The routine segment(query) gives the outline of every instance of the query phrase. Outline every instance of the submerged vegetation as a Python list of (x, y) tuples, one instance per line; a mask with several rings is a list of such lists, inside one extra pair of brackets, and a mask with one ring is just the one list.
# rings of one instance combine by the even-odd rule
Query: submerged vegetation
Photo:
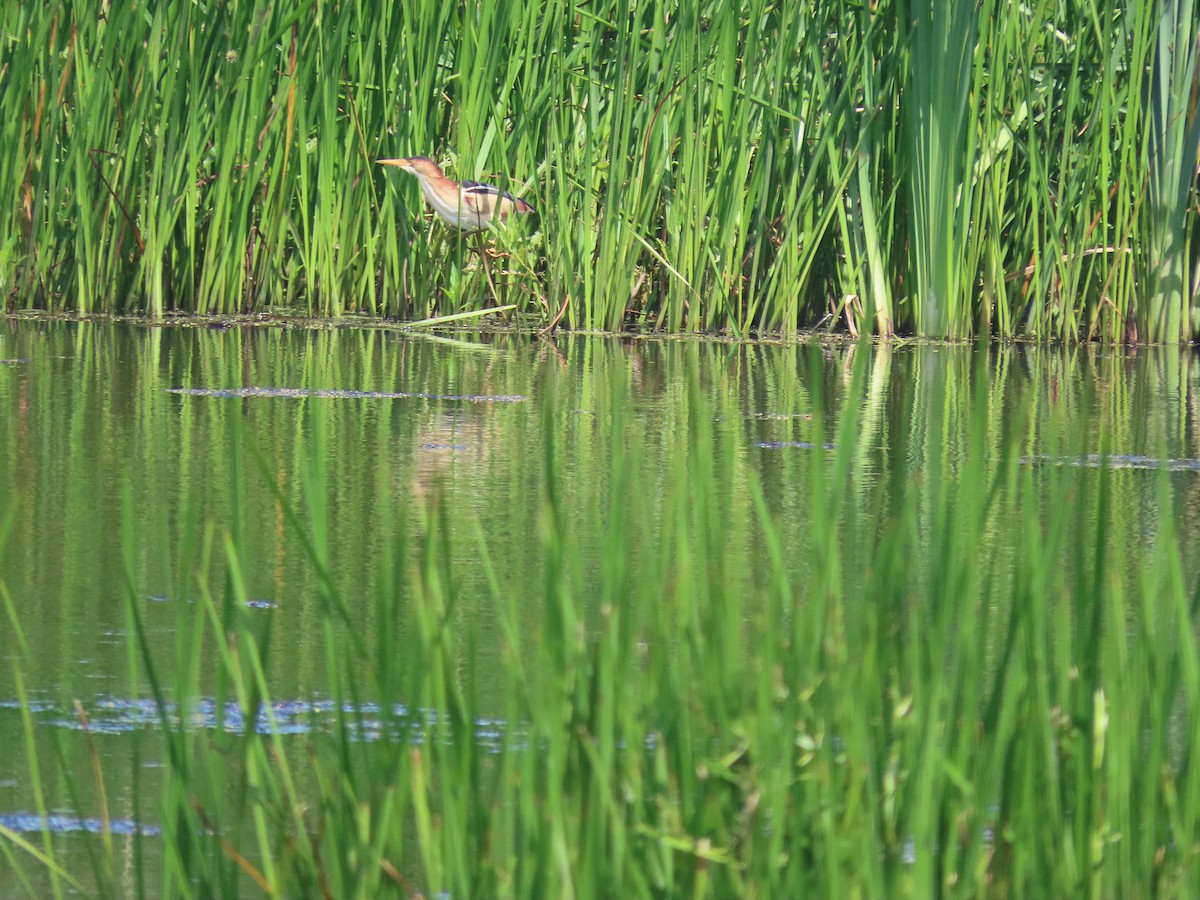
[[(48, 0), (0, 7), (0, 294), (6, 307), (160, 315), (177, 310), (211, 315), (286, 306), (329, 317), (350, 311), (410, 319), (515, 302), (526, 313), (579, 328), (782, 330), (818, 325), (861, 333), (1184, 342), (1200, 332), (1198, 55), (1195, 0), (959, 3), (941, 0), (701, 2), (577, 0), (364, 3), (91, 2)], [(373, 160), (418, 153), (446, 161), (456, 177), (490, 179), (533, 203), (539, 214), (531, 234), (504, 233), (495, 285), (481, 277), (471, 244), (424, 220), (415, 185), (389, 180)]]

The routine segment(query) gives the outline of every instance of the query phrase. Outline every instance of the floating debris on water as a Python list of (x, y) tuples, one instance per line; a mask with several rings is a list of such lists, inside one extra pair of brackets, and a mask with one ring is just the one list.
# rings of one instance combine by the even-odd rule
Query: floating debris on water
[[(807, 450), (816, 449), (816, 445), (810, 442), (800, 441), (760, 441), (754, 443), (754, 447), (762, 449), (803, 449)], [(835, 445), (831, 442), (825, 442), (820, 448), (827, 450), (833, 450)]]
[(496, 395), (440, 394), (424, 392), (385, 392), (332, 389), (274, 388), (244, 387), (240, 388), (169, 388), (166, 392), (187, 396), (198, 396), (231, 399), (260, 397), (271, 398), (307, 399), (311, 398), (330, 399), (416, 399), (478, 403), (515, 403), (527, 401), (527, 397), (523, 395)]
[(1155, 470), (1163, 468), (1169, 471), (1200, 471), (1200, 458), (1172, 458), (1164, 459), (1145, 455), (1111, 454), (1106, 456), (1099, 454), (1087, 454), (1079, 457), (1045, 455), (1021, 458), (1019, 462), (1024, 465), (1048, 465), (1099, 468), (1106, 464), (1111, 469), (1132, 469)]
[[(260, 598), (252, 598), (244, 601), (244, 606), (248, 608), (261, 610), (268, 609), (278, 609), (278, 604), (272, 601)], [(164, 594), (147, 594), (146, 599), (153, 602), (160, 603), (168, 602), (170, 598)], [(195, 598), (189, 598), (187, 603), (195, 603)]]
[[(1174, 458), (1162, 459), (1150, 456), (1125, 454), (1088, 454), (1080, 456), (1061, 456), (1045, 455), (1019, 458), (1022, 465), (1048, 465), (1087, 468), (1099, 468), (1106, 464), (1111, 469), (1157, 470), (1161, 468), (1174, 472), (1191, 471), (1200, 472), (1200, 458)], [(813, 443), (802, 441), (757, 441), (752, 446), (762, 449), (796, 449), (811, 450), (817, 448)], [(826, 450), (834, 450), (834, 443), (827, 442), (820, 446)]]

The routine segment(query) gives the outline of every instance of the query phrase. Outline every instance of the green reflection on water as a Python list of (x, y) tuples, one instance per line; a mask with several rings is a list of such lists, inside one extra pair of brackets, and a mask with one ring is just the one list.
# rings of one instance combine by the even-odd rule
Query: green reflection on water
[[(972, 464), (991, 481), (1010, 477), (1014, 436), (1027, 458), (1075, 458), (1096, 452), (1190, 460), (1199, 457), (1194, 367), (1188, 354), (930, 346), (776, 345), (669, 340), (566, 337), (552, 343), (512, 334), (459, 335), (458, 345), (386, 330), (143, 328), (21, 320), (0, 337), (0, 512), (14, 515), (0, 573), (17, 605), (33, 652), (23, 677), (31, 694), (57, 712), (38, 721), (48, 729), (69, 716), (73, 697), (104, 719), (103, 699), (144, 697), (145, 684), (130, 685), (125, 598), (130, 592), (145, 617), (160, 668), (168, 674), (174, 659), (176, 605), (189, 602), (196, 581), (180, 564), (197, 565), (206, 525), (238, 546), (251, 616), (271, 617), (269, 662), (275, 699), (323, 697), (327, 677), (320, 581), (308, 563), (263, 472), (315, 532), (347, 612), (364, 635), (373, 634), (378, 593), (414, 587), (392, 583), (395, 550), (419, 554), (428, 504), (439, 498), (447, 509), (454, 617), (471, 623), (476, 695), (483, 711), (503, 715), (499, 617), (478, 558), (476, 533), (485, 535), (503, 595), (516, 598), (530, 640), (541, 633), (544, 608), (542, 521), (547, 493), (557, 494), (575, 553), (564, 589), (579, 598), (591, 629), (619, 584), (670, 583), (675, 568), (704, 567), (708, 583), (746, 598), (742, 610), (752, 617), (772, 588), (768, 552), (753, 513), (751, 481), (761, 483), (796, 602), (807, 602), (813, 576), (813, 509), (818, 496), (847, 496), (852, 514), (839, 520), (847, 605), (921, 601), (854, 590), (869, 580), (871, 539), (906, 504), (916, 505), (918, 526), (935, 532), (940, 498)], [(1064, 557), (1088, 566), (1098, 553), (1118, 570), (1141, 554), (1159, 520), (1157, 477), (1148, 469), (1114, 472), (1110, 515), (1120, 523), (1107, 547), (1090, 547), (1090, 506), (1069, 518)], [(0, 812), (30, 810), (15, 710), (0, 710)], [(711, 468), (713, 489), (693, 547), (659, 527), (695, 468)], [(989, 590), (1000, 596), (1025, 540), (997, 505), (982, 528)], [(1171, 473), (1185, 567), (1195, 573), (1199, 473)], [(1095, 474), (1078, 466), (1039, 466), (1035, 477), (1055, 486), (1071, 478), (1085, 496)], [(139, 764), (118, 735), (100, 745), (117, 779)], [(848, 439), (855, 443), (847, 472), (833, 470), (826, 445)], [(124, 490), (135, 508), (131, 546), (123, 547), (120, 523)], [(11, 666), (0, 666), (0, 702), (15, 697)], [(72, 734), (64, 751), (86, 769), (83, 742)], [(857, 413), (854, 433), (838, 432), (847, 409)], [(627, 559), (606, 558), (601, 547), (629, 547)], [(910, 564), (922, 573), (936, 562), (918, 555)], [(629, 512), (622, 521), (606, 521), (618, 506)], [(250, 388), (251, 396), (204, 395)]]
[[(717, 472), (724, 547), (745, 558), (727, 567), (753, 579), (763, 550), (750, 522), (747, 472), (756, 471), (779, 525), (797, 584), (803, 585), (815, 442), (830, 442), (846, 404), (862, 407), (852, 486), (865, 511), (899, 504), (911, 475), (927, 486), (956, 472), (976, 399), (988, 405), (986, 442), (998, 458), (1010, 428), (1028, 429), (1029, 456), (1110, 452), (1195, 458), (1198, 454), (1191, 357), (1172, 352), (1125, 355), (1091, 350), (988, 349), (983, 362), (972, 348), (769, 345), (580, 338), (548, 343), (508, 334), (471, 336), (470, 349), (384, 330), (144, 328), (71, 323), (20, 322), (0, 342), (0, 473), (0, 496), (16, 509), (12, 534), (3, 552), (3, 577), (22, 610), (35, 655), (28, 682), (35, 694), (57, 701), (126, 692), (120, 497), (127, 483), (137, 512), (132, 577), (153, 628), (173, 620), (150, 599), (174, 596), (187, 577), (175, 570), (190, 517), (228, 529), (242, 549), (248, 595), (276, 607), (280, 695), (301, 697), (321, 689), (320, 631), (313, 622), (318, 585), (286, 532), (280, 508), (255, 470), (235, 484), (238, 423), (261, 454), (285, 496), (302, 510), (301, 475), (324, 471), (330, 564), (336, 583), (370, 628), (370, 602), (398, 531), (417, 534), (416, 504), (443, 490), (455, 530), (482, 525), (509, 590), (538, 579), (537, 516), (544, 483), (542, 416), (551, 409), (562, 458), (560, 493), (580, 548), (580, 582), (583, 592), (605, 562), (589, 551), (601, 544), (617, 444), (637, 468), (634, 528), (641, 558), (669, 550), (655, 526), (668, 482), (709, 454)], [(1114, 506), (1135, 546), (1156, 506), (1153, 479), (1133, 474), (1116, 479)], [(254, 388), (425, 394), (405, 399), (179, 396), (175, 390)], [(454, 565), (463, 614), (490, 619), (468, 539)], [(871, 355), (861, 397), (846, 396), (853, 358)], [(1174, 474), (1188, 521), (1194, 517), (1197, 476)], [(695, 446), (696, 418), (712, 433), (710, 446)], [(12, 697), (7, 673), (0, 667), (0, 697)], [(507, 403), (440, 398), (503, 397)], [(688, 402), (693, 382), (703, 403)]]

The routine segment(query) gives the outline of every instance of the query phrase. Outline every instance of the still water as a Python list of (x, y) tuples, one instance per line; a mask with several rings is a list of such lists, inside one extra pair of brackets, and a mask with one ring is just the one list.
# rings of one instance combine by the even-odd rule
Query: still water
[[(163, 683), (171, 684), (179, 604), (194, 604), (199, 572), (218, 585), (227, 574), (220, 548), (227, 539), (240, 549), (240, 604), (248, 616), (269, 617), (270, 676), (278, 726), (298, 734), (325, 727), (337, 715), (325, 699), (326, 661), (318, 579), (299, 534), (318, 545), (349, 616), (370, 633), (374, 598), (390, 578), (384, 560), (419, 543), (428, 507), (440, 502), (448, 513), (458, 614), (474, 621), (479, 668), (504, 665), (490, 635), (498, 625), (477, 548), (485, 540), (504, 596), (534, 598), (542, 565), (538, 518), (547, 492), (556, 491), (573, 531), (584, 594), (604, 565), (605, 535), (618, 528), (638, 533), (631, 577), (670, 545), (654, 528), (669, 486), (701, 462), (716, 468), (728, 565), (748, 598), (763, 590), (765, 547), (754, 521), (751, 481), (762, 486), (797, 595), (803, 598), (812, 492), (826, 489), (814, 459), (849, 437), (856, 446), (848, 490), (870, 517), (964, 466), (967, 452), (1000, 456), (1016, 440), (1023, 464), (1048, 475), (1070, 469), (1085, 492), (1103, 453), (1112, 454), (1112, 515), (1123, 538), (1103, 552), (1133, 558), (1152, 539), (1167, 481), (1188, 576), (1197, 572), (1200, 504), (1200, 426), (1194, 358), (1181, 352), (855, 345), (823, 342), (759, 343), (565, 336), (549, 342), (509, 333), (416, 334), (383, 329), (143, 327), (10, 319), (0, 327), (0, 582), (22, 627), (26, 654), (6, 614), (0, 627), (0, 825), (18, 833), (40, 831), (19, 696), (27, 695), (52, 831), (98, 829), (88, 778), (63, 779), (58, 771), (90, 772), (92, 745), (105, 771), (115, 831), (156, 828), (145, 814), (161, 762), (155, 744), (158, 715), (130, 642), (132, 615), (140, 617)], [(250, 728), (211, 702), (188, 713), (195, 728)], [(629, 491), (629, 522), (605, 521), (617, 491)], [(635, 478), (614, 477), (614, 454), (636, 467)], [(857, 412), (854, 435), (837, 434), (846, 410)], [(503, 722), (484, 719), (477, 732), (484, 743)], [(530, 599), (530, 629), (540, 608)]]

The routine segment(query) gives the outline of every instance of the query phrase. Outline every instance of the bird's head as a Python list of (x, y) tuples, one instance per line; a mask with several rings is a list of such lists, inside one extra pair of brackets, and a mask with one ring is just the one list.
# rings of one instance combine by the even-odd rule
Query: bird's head
[(419, 156), (406, 158), (384, 159), (377, 160), (378, 164), (385, 166), (397, 167), (416, 175), (422, 175), (432, 178), (438, 178), (443, 177), (442, 169), (430, 159), (426, 157)]

